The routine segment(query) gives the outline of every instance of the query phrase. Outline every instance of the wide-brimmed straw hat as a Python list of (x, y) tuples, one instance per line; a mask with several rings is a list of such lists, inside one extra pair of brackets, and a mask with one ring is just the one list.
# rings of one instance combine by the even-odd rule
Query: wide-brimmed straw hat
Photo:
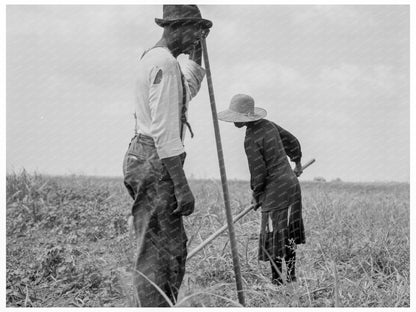
[(163, 19), (155, 18), (156, 24), (162, 27), (164, 27), (172, 23), (177, 22), (193, 22), (201, 24), (205, 28), (211, 28), (213, 24), (210, 20), (204, 19), (202, 18), (201, 13), (197, 5), (163, 5)]
[(218, 113), (217, 115), (220, 120), (228, 122), (249, 122), (258, 120), (264, 118), (267, 114), (266, 110), (258, 107), (254, 107), (255, 103), (253, 98), (251, 96), (243, 94), (238, 94), (233, 96), (228, 109)]

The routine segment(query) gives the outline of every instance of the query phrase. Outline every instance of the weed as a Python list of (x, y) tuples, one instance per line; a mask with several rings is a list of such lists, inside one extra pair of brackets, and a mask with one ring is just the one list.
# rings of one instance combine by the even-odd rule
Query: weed
[[(7, 272), (6, 297), (8, 307), (114, 307), (133, 306), (138, 299), (132, 284), (134, 242), (128, 219), (131, 209), (131, 200), (120, 178), (100, 178), (80, 176), (53, 177), (23, 172), (6, 175)], [(339, 182), (302, 182), (303, 208), (307, 244), (298, 246), (297, 255), (297, 282), (277, 287), (270, 282), (270, 263), (258, 262), (257, 255), (260, 211), (251, 211), (235, 225), (246, 303), (250, 307), (410, 307), (410, 293), (409, 184), (391, 183), (347, 183)], [(226, 231), (187, 262), (186, 273), (176, 306), (219, 307), (238, 306), (228, 235)], [(226, 223), (220, 182), (213, 180), (194, 180), (189, 182), (196, 198), (196, 212), (184, 219), (190, 251)], [(230, 181), (229, 186), (233, 216), (242, 211), (250, 202), (249, 182)]]

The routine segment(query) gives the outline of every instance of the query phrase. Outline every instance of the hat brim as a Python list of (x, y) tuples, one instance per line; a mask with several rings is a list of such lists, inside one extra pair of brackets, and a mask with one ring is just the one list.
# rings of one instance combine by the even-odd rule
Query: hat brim
[(173, 23), (182, 22), (194, 22), (198, 24), (203, 24), (201, 25), (205, 28), (211, 28), (213, 24), (210, 20), (205, 19), (193, 18), (186, 18), (170, 20), (168, 19), (163, 19), (155, 18), (155, 23), (161, 27), (164, 27)]
[(248, 115), (236, 112), (228, 109), (221, 112), (217, 113), (218, 119), (227, 122), (250, 122), (262, 119), (263, 118), (267, 115), (267, 111), (261, 108), (254, 108), (254, 113), (250, 115)]

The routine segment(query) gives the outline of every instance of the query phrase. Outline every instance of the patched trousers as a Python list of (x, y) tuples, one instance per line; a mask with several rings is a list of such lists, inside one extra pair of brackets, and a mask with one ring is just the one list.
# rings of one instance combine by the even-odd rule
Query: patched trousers
[[(178, 292), (184, 276), (187, 253), (186, 245), (187, 239), (183, 224), (182, 216), (171, 214), (177, 207), (173, 184), (166, 169), (159, 158), (152, 138), (139, 134), (132, 139), (123, 162), (124, 184), (134, 201), (132, 211), (137, 242), (137, 257), (135, 262), (134, 283), (138, 297), (137, 305), (144, 307), (158, 307), (169, 306), (165, 296), (174, 304), (177, 300)], [(183, 154), (182, 165), (185, 157)]]

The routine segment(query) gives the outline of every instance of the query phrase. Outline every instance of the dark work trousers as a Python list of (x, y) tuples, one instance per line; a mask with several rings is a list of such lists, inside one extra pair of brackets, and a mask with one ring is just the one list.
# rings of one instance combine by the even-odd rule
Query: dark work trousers
[(131, 141), (123, 163), (124, 183), (129, 193), (134, 200), (132, 211), (137, 242), (137, 258), (135, 264), (134, 284), (137, 291), (138, 299), (137, 305), (144, 307), (161, 307), (169, 305), (161, 292), (165, 294), (173, 304), (176, 302), (179, 290), (184, 276), (187, 253), (186, 247), (187, 239), (183, 224), (182, 216), (171, 214), (177, 207), (173, 183), (157, 154), (155, 146), (151, 137), (138, 135)]

